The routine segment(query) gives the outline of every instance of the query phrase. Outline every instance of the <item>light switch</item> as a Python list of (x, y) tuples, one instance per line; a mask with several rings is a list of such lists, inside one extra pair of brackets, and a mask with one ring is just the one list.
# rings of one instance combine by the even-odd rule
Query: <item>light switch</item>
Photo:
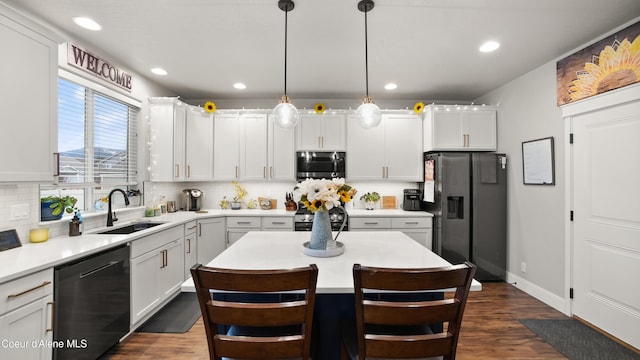
[(28, 219), (29, 215), (29, 205), (28, 203), (25, 203), (21, 204), (15, 204), (11, 205), (10, 210), (10, 220), (15, 220)]

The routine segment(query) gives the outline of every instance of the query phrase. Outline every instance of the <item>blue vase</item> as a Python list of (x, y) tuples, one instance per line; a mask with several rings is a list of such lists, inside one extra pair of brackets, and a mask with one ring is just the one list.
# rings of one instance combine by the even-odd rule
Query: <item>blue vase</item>
[(311, 234), (311, 238), (309, 246), (310, 249), (323, 250), (327, 250), (327, 243), (332, 240), (332, 236), (330, 218), (328, 211), (324, 210), (320, 210), (315, 212), (313, 220), (312, 230)]
[(54, 203), (52, 202), (41, 202), (41, 221), (47, 221), (58, 220), (62, 218), (63, 213), (61, 211), (61, 213), (57, 215), (53, 215), (52, 213), (53, 209), (50, 206)]

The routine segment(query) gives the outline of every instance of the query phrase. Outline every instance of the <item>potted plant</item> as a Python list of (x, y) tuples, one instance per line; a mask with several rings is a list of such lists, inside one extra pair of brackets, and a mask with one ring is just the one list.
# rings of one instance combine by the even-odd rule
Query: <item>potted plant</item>
[(368, 192), (366, 193), (360, 197), (360, 201), (361, 200), (365, 201), (365, 209), (369, 210), (373, 210), (376, 202), (380, 200), (380, 195), (376, 192)]
[(63, 216), (64, 212), (68, 213), (72, 213), (76, 209), (75, 206), (77, 199), (72, 196), (49, 196), (41, 198), (41, 221), (59, 220)]
[(230, 204), (232, 210), (239, 210), (244, 202), (244, 199), (247, 194), (246, 190), (237, 182), (233, 180), (232, 185), (234, 186), (236, 195), (234, 197)]

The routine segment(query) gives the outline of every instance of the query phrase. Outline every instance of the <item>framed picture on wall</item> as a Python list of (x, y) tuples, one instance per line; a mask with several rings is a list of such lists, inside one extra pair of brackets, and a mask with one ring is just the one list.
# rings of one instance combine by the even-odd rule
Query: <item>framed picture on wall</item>
[(522, 142), (523, 176), (523, 183), (526, 185), (555, 185), (554, 162), (554, 141), (553, 137), (544, 138)]

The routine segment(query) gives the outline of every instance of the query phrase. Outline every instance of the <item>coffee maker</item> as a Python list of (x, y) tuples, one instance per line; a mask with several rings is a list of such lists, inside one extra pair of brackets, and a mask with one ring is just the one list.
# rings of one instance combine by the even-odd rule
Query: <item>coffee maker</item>
[(197, 211), (201, 210), (202, 205), (203, 191), (196, 189), (183, 189), (183, 209), (187, 211)]
[(418, 189), (403, 189), (404, 196), (403, 201), (403, 210), (410, 211), (418, 211), (423, 210), (422, 205), (422, 191)]

